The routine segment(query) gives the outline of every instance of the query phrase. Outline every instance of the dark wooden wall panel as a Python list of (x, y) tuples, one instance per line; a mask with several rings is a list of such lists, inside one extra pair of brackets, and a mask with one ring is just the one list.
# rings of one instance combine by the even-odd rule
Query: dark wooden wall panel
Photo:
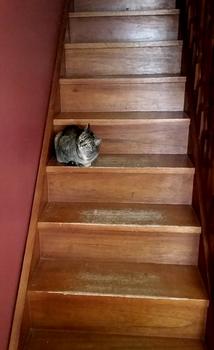
[[(202, 235), (199, 262), (199, 266), (209, 291), (211, 300), (213, 300), (214, 294), (213, 262), (214, 260), (214, 235), (213, 231), (214, 199), (214, 110), (213, 106), (214, 96), (214, 4), (213, 0), (187, 0), (185, 1), (179, 1), (182, 7), (183, 31), (185, 41), (184, 62), (183, 68), (187, 76), (186, 105), (186, 109), (191, 117), (191, 121), (189, 151), (192, 155), (196, 166), (196, 173), (193, 197), (193, 204), (200, 217), (202, 225)], [(212, 301), (209, 311), (207, 326), (207, 341), (208, 349), (214, 349), (214, 338), (213, 334), (214, 324), (214, 311)]]

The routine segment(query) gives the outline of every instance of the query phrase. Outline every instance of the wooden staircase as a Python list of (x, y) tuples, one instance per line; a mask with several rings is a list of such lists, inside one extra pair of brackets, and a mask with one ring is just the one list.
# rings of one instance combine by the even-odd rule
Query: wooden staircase
[(53, 134), (70, 124), (85, 125), (89, 123), (96, 134), (102, 138), (101, 155), (91, 168), (68, 167), (58, 164), (52, 154), (48, 159), (44, 176), (43, 198), (40, 203), (41, 209), (36, 225), (35, 241), (25, 302), (25, 307), (18, 350), (81, 350), (85, 349), (108, 350), (205, 350), (203, 342), (208, 304), (207, 294), (197, 266), (201, 228), (191, 204), (194, 175), (194, 168), (187, 154), (188, 134), (190, 121), (184, 110), (185, 77), (180, 75), (182, 44), (178, 39), (179, 10), (175, 9), (175, 0), (79, 0), (74, 2), (74, 12), (69, 13), (69, 42), (65, 42), (64, 49), (66, 74), (59, 80), (61, 110), (54, 115), (52, 126)]

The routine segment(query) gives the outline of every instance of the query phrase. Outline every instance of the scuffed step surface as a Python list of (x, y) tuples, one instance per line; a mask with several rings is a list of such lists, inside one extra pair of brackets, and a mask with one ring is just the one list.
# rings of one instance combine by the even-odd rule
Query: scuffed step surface
[(107, 171), (109, 170), (117, 172), (123, 172), (131, 170), (137, 172), (148, 172), (148, 171), (160, 173), (162, 172), (177, 173), (181, 172), (193, 174), (194, 170), (193, 166), (190, 160), (187, 155), (168, 155), (164, 154), (152, 155), (132, 155), (128, 154), (124, 155), (105, 155), (101, 154), (95, 162), (88, 168), (82, 167), (78, 167), (66, 166), (62, 163), (58, 163), (55, 159), (50, 160), (47, 167), (47, 173), (68, 172), (90, 172), (102, 170)]
[(39, 220), (39, 226), (40, 228), (55, 224), (62, 227), (63, 224), (68, 225), (76, 224), (83, 225), (87, 224), (91, 225), (118, 226), (129, 226), (126, 228), (134, 227), (141, 230), (152, 231), (170, 232), (173, 231), (182, 233), (186, 232), (195, 233), (200, 233), (200, 226), (192, 207), (187, 205), (157, 205), (135, 204), (105, 203), (53, 203), (55, 202), (46, 204)]
[(28, 289), (32, 292), (66, 293), (68, 295), (88, 295), (99, 296), (126, 297), (168, 299), (190, 299), (200, 301), (206, 305), (207, 296), (197, 267), (190, 266), (126, 263), (102, 262), (63, 260), (54, 260), (42, 259), (34, 272)]

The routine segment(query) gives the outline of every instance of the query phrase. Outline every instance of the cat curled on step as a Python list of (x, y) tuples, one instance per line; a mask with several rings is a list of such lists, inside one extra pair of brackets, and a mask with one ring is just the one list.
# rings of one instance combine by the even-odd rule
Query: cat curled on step
[(101, 139), (97, 138), (95, 134), (91, 130), (89, 125), (84, 128), (74, 125), (72, 125), (67, 127), (62, 131), (56, 134), (54, 142), (57, 161), (68, 165), (89, 167), (92, 163), (98, 157), (99, 153), (99, 147), (101, 143)]

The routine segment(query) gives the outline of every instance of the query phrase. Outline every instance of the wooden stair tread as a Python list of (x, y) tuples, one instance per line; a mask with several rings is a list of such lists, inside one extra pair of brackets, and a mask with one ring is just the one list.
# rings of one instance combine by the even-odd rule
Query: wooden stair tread
[(177, 9), (160, 9), (162, 10), (157, 9), (159, 10), (155, 10), (135, 11), (116, 11), (88, 12), (70, 12), (69, 15), (70, 18), (74, 18), (91, 17), (112, 17), (131, 16), (149, 16), (168, 15), (179, 15), (180, 11)]
[(38, 330), (32, 329), (28, 340), (24, 350), (82, 350), (90, 349), (97, 350), (205, 350), (203, 343), (199, 340), (189, 339), (166, 338), (150, 337), (110, 335), (103, 334), (74, 332), (51, 330)]
[(193, 174), (194, 170), (193, 166), (188, 156), (184, 155), (168, 155), (164, 154), (142, 155), (129, 155), (131, 154), (123, 155), (112, 155), (100, 154), (99, 158), (95, 161), (91, 167), (83, 167), (67, 166), (61, 163), (59, 163), (54, 159), (50, 160), (47, 167), (47, 173), (77, 172), (81, 172), (85, 173), (90, 172), (108, 171), (115, 172), (125, 172), (134, 171), (140, 173), (150, 172), (155, 173), (188, 173)]
[(107, 48), (105, 49), (112, 48), (134, 48), (153, 47), (178, 46), (182, 46), (184, 41), (180, 40), (172, 40), (170, 41), (163, 41), (137, 42), (104, 42), (96, 43), (98, 42), (92, 43), (65, 43), (64, 47), (66, 48), (64, 49), (90, 49), (88, 48), (95, 49), (99, 49)]
[(201, 277), (197, 267), (192, 266), (136, 263), (114, 262), (82, 261), (58, 259), (41, 259), (32, 276), (29, 287), (29, 292), (65, 293), (69, 295), (107, 296), (114, 297), (141, 298), (174, 299), (189, 299), (201, 301), (207, 305), (207, 295), (202, 283)]
[(90, 121), (91, 124), (96, 123), (96, 125), (109, 125), (121, 123), (123, 126), (124, 122), (127, 126), (128, 123), (132, 124), (133, 123), (143, 124), (146, 122), (167, 122), (171, 121), (173, 122), (177, 121), (189, 123), (190, 120), (186, 113), (182, 112), (114, 112), (88, 112), (90, 113), (84, 112), (80, 113), (76, 112), (66, 112), (64, 113), (60, 113), (54, 116), (53, 122), (54, 126), (60, 125), (64, 125), (80, 123), (86, 123)]
[(90, 203), (54, 203), (51, 202), (46, 204), (41, 214), (38, 225), (41, 228), (52, 224), (62, 226), (63, 224), (70, 225), (114, 226), (126, 228), (145, 230), (145, 231), (170, 232), (189, 233), (199, 234), (201, 230), (196, 216), (191, 206), (183, 205), (136, 204)]
[(186, 77), (182, 76), (178, 74), (171, 74), (170, 76), (167, 74), (143, 74), (145, 75), (141, 75), (113, 76), (104, 76), (90, 77), (86, 77), (76, 76), (68, 78), (61, 78), (60, 80), (60, 84), (64, 85), (69, 84), (93, 84), (97, 82), (101, 83), (122, 84), (138, 84), (161, 83), (182, 83), (186, 82)]

